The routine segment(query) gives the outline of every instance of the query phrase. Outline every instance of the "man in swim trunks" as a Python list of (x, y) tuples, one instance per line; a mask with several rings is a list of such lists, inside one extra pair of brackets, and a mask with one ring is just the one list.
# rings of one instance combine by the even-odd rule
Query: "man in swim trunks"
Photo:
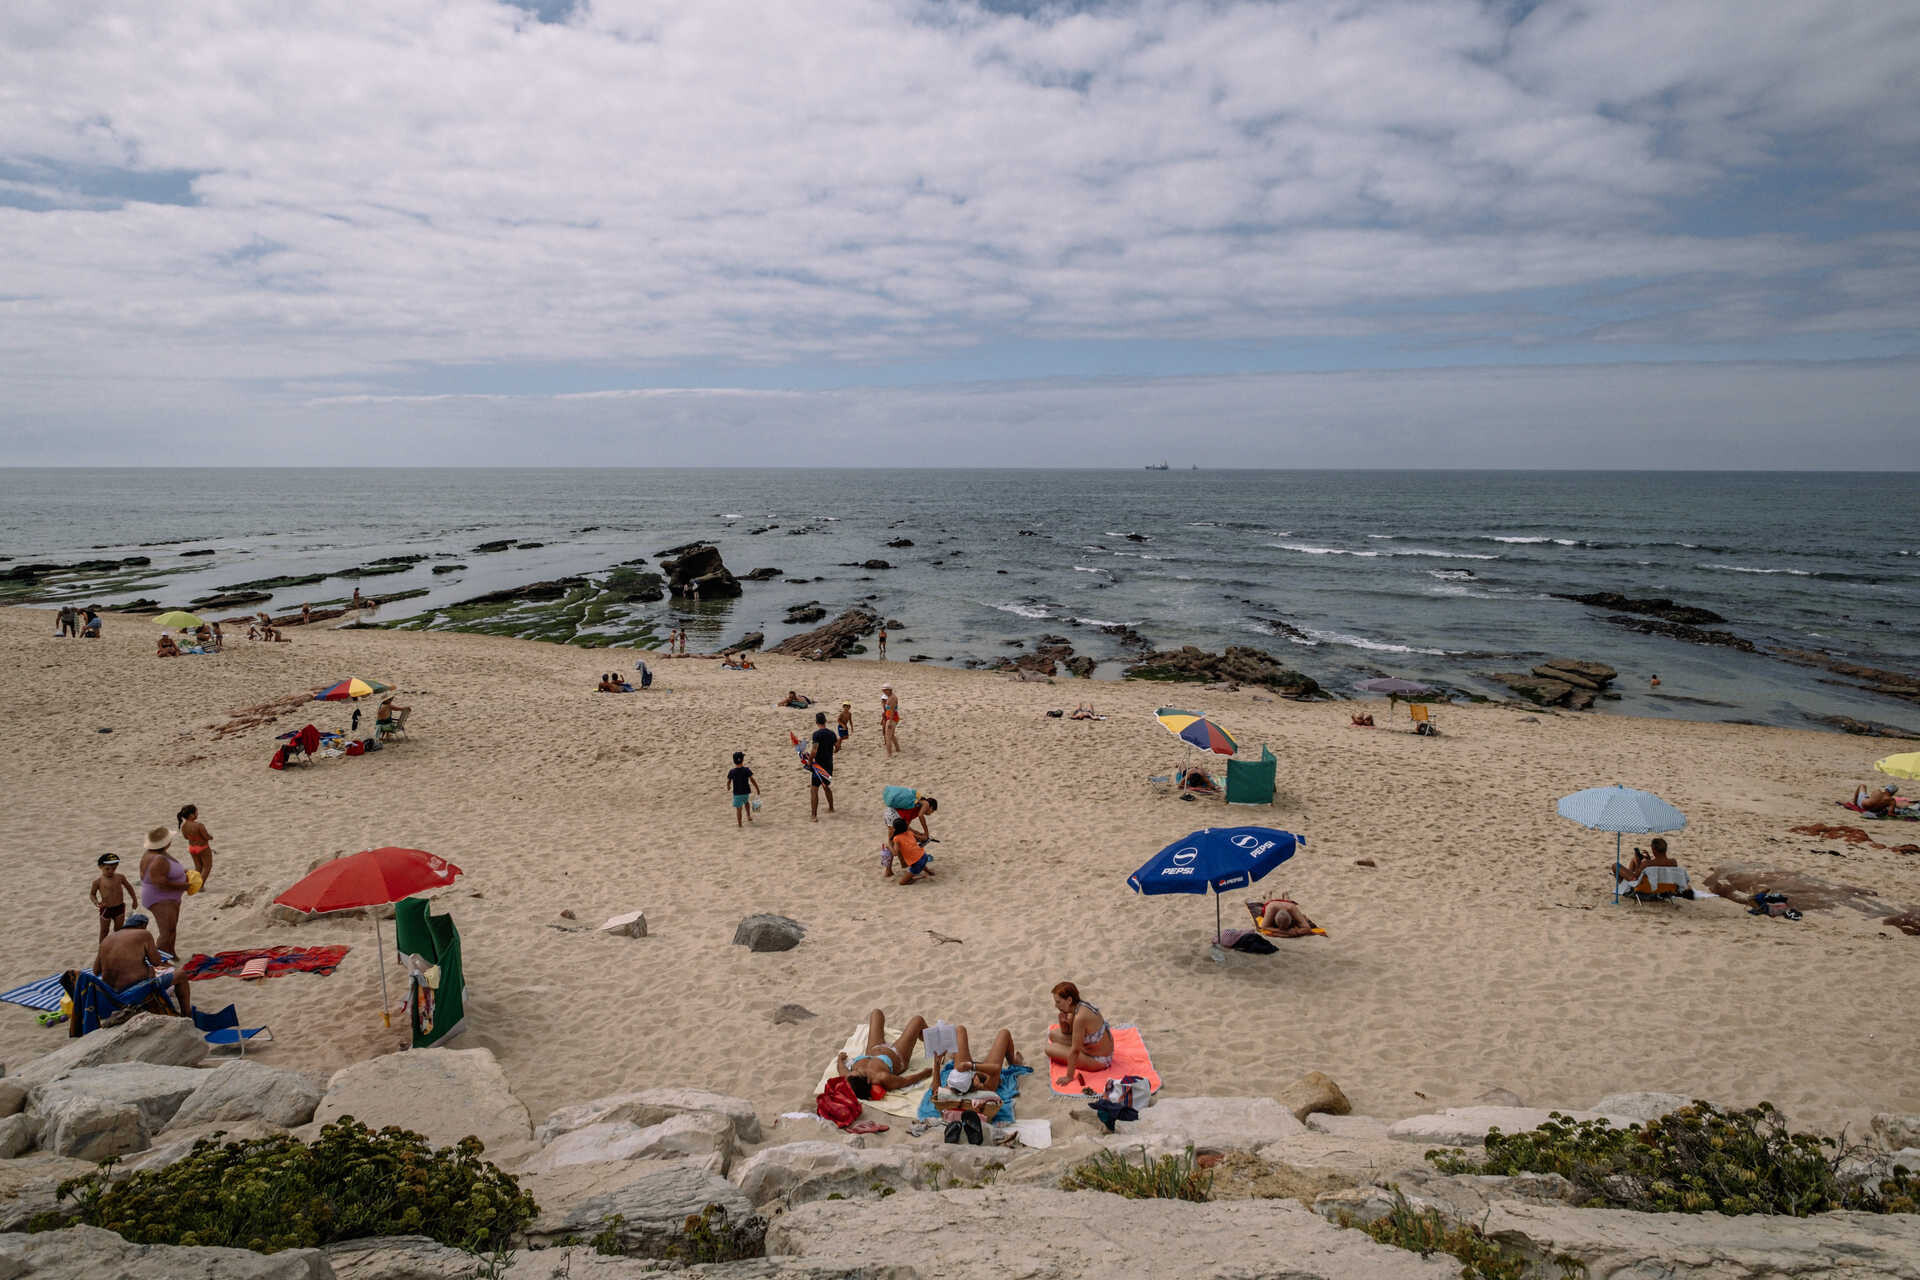
[(843, 701), (836, 723), (836, 731), (840, 744), (844, 745), (849, 741), (853, 716), (851, 703)]
[[(191, 1009), (189, 983), (166, 964), (151, 933), (147, 929), (147, 917), (136, 912), (128, 917), (124, 927), (110, 934), (100, 942), (92, 968), (113, 991), (120, 992), (152, 976), (162, 976), (160, 991), (172, 989), (179, 1003), (179, 1013), (183, 1016)], [(175, 1011), (160, 1007), (157, 997), (152, 1011), (171, 1013)]]
[(99, 938), (104, 940), (108, 934), (123, 927), (120, 922), (128, 910), (127, 899), (131, 899), (131, 906), (137, 910), (140, 905), (137, 890), (119, 871), (120, 860), (116, 854), (101, 854), (96, 863), (100, 872), (90, 888), (90, 899), (99, 910)]
[(810, 786), (810, 809), (812, 820), (817, 821), (820, 797), (824, 791), (829, 815), (834, 812), (834, 804), (831, 783), (835, 751), (839, 738), (834, 730), (827, 727), (825, 712), (816, 712), (815, 719), (816, 727), (810, 738), (812, 768), (808, 769)]
[(918, 1015), (911, 1018), (899, 1039), (889, 1045), (885, 1038), (885, 1016), (883, 1010), (875, 1009), (869, 1015), (867, 1046), (861, 1055), (849, 1060), (844, 1050), (836, 1056), (836, 1075), (847, 1079), (857, 1097), (866, 1100), (872, 1097), (876, 1087), (884, 1091), (908, 1088), (931, 1077), (932, 1069), (925, 1069), (907, 1074), (902, 1074), (926, 1026), (924, 1018)]

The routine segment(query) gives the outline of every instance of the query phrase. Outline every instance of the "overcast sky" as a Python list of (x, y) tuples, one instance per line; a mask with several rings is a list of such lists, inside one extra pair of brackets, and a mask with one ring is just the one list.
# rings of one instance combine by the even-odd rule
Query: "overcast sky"
[(1914, 467), (1920, 456), (1920, 6), (1888, 0), (1270, 0), (1019, 4), (1001, 0), (307, 0), (297, 3), (6, 0), (0, 13), (0, 461), (30, 464), (1138, 464), (1165, 456), (1206, 465)]

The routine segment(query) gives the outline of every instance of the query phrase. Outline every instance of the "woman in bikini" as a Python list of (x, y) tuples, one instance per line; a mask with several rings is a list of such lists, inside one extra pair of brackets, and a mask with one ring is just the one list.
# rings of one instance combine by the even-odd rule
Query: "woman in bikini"
[(943, 1067), (940, 1059), (935, 1062), (936, 1101), (943, 1110), (943, 1119), (956, 1120), (959, 1112), (969, 1110), (979, 1115), (983, 1121), (992, 1121), (1000, 1106), (999, 1090), (1004, 1066), (1025, 1064), (1015, 1047), (1010, 1030), (1003, 1028), (997, 1033), (987, 1056), (977, 1061), (971, 1056), (967, 1030), (963, 1025), (955, 1027), (956, 1050), (950, 1065)]
[(203, 884), (210, 876), (213, 857), (210, 832), (197, 815), (197, 806), (189, 803), (177, 812), (180, 836), (185, 839), (194, 867), (201, 875)]
[(870, 1099), (876, 1090), (896, 1090), (906, 1088), (925, 1080), (933, 1074), (930, 1068), (907, 1074), (904, 1070), (926, 1026), (925, 1019), (917, 1015), (910, 1020), (899, 1039), (890, 1044), (885, 1039), (885, 1016), (883, 1010), (876, 1009), (870, 1012), (866, 1050), (850, 1061), (843, 1050), (836, 1058), (837, 1075), (847, 1079), (856, 1096), (864, 1100)]
[(174, 955), (181, 900), (188, 886), (187, 869), (168, 854), (174, 833), (163, 827), (151, 830), (145, 843), (140, 869), (141, 873), (140, 897), (155, 922), (158, 948), (169, 955)]
[(897, 739), (897, 725), (900, 719), (898, 699), (890, 685), (882, 685), (881, 722), (886, 753), (889, 757), (899, 750)]
[(1103, 1071), (1112, 1066), (1114, 1050), (1114, 1037), (1104, 1017), (1096, 1007), (1082, 1000), (1075, 984), (1062, 981), (1051, 990), (1058, 1017), (1058, 1026), (1049, 1030), (1046, 1051), (1049, 1058), (1064, 1070), (1055, 1078), (1055, 1083), (1063, 1086), (1071, 1082), (1081, 1070)]

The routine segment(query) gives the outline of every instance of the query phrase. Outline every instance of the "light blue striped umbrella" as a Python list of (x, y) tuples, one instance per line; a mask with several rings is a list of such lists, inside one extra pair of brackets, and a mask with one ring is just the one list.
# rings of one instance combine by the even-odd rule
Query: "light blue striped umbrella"
[(1617, 785), (1583, 790), (1557, 800), (1557, 811), (1561, 816), (1592, 829), (1616, 833), (1616, 902), (1622, 833), (1648, 834), (1682, 830), (1686, 825), (1685, 815), (1674, 806), (1650, 792)]

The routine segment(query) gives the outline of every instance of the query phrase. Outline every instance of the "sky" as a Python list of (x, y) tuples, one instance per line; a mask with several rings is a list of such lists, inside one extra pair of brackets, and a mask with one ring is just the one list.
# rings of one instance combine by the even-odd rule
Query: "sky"
[(1920, 6), (1883, 0), (673, 0), (253, 0), (10, 0), (0, 7), (0, 462), (15, 465), (1135, 465), (1876, 468), (1920, 467)]

